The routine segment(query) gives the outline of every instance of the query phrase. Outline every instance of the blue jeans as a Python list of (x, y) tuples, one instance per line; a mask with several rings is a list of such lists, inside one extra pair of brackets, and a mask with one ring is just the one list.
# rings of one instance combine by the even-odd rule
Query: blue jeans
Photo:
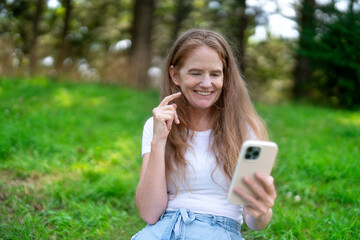
[(226, 217), (204, 214), (194, 213), (188, 210), (182, 208), (175, 211), (167, 211), (162, 215), (157, 223), (153, 225), (148, 225), (134, 236), (133, 236), (131, 240), (203, 240), (243, 240), (240, 233), (241, 225), (236, 221)]

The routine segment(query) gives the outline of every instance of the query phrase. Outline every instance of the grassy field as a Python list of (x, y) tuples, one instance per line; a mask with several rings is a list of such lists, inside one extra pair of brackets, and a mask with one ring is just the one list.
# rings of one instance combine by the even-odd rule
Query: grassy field
[[(126, 88), (93, 84), (67, 83), (55, 83), (45, 79), (21, 80), (0, 79), (0, 239), (128, 239), (145, 225), (138, 215), (134, 201), (135, 190), (139, 176), (141, 161), (140, 147), (143, 122), (151, 115), (151, 109), (158, 104), (159, 96), (156, 91), (138, 91)], [(255, 232), (243, 227), (243, 236), (247, 239), (360, 239), (360, 163), (360, 112), (350, 112), (293, 104), (270, 105), (258, 104), (257, 109), (268, 124), (272, 139), (278, 143), (280, 151), (276, 166), (273, 172), (278, 194), (272, 222), (265, 231)]]

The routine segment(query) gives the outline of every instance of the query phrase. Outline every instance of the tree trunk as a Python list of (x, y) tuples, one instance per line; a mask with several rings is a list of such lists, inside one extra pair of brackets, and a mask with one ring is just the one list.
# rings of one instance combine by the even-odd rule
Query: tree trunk
[(192, 10), (192, 4), (193, 0), (176, 0), (176, 6), (175, 13), (174, 26), (171, 39), (174, 40), (176, 39), (180, 31), (183, 21), (188, 17)]
[(72, 9), (71, 0), (64, 0), (63, 2), (65, 9), (65, 13), (63, 21), (63, 27), (61, 37), (61, 44), (59, 49), (59, 53), (57, 63), (57, 71), (59, 75), (62, 72), (63, 68), (63, 64), (64, 60), (67, 55), (68, 51), (68, 45), (67, 36), (69, 31), (69, 27), (71, 16)]
[(134, 17), (132, 29), (132, 43), (130, 61), (130, 74), (131, 82), (135, 85), (142, 88), (146, 88), (149, 84), (148, 74), (147, 73), (150, 66), (151, 58), (151, 42), (152, 24), (154, 8), (154, 0), (136, 0), (134, 8)]
[(31, 41), (30, 48), (30, 54), (29, 58), (30, 62), (29, 66), (30, 68), (30, 73), (32, 77), (36, 72), (37, 70), (37, 42), (39, 34), (39, 26), (40, 20), (43, 10), (44, 4), (44, 0), (38, 0), (36, 6), (36, 10), (35, 15), (33, 21), (33, 37)]
[(351, 13), (355, 12), (352, 10), (354, 9), (354, 5), (357, 0), (350, 0), (349, 7), (349, 12)]
[(237, 58), (238, 62), (241, 72), (244, 72), (245, 66), (245, 55), (246, 39), (245, 32), (248, 26), (248, 18), (245, 11), (246, 11), (246, 0), (239, 0), (237, 1), (240, 7), (239, 22), (238, 35), (237, 35), (239, 43), (239, 53), (237, 54)]
[(245, 50), (247, 38), (245, 33), (249, 23), (249, 19), (246, 13), (247, 4), (246, 6), (246, 0), (236, 0), (231, 2), (229, 6), (231, 11), (226, 21), (230, 31), (232, 34), (236, 48), (234, 54), (241, 72), (244, 72), (245, 66)]
[(312, 74), (311, 61), (301, 52), (311, 49), (311, 42), (313, 41), (315, 34), (315, 19), (314, 15), (315, 9), (315, 0), (303, 0), (301, 4), (301, 8), (299, 9), (298, 16), (299, 34), (300, 32), (299, 41), (299, 48), (298, 53), (296, 57), (297, 61), (293, 74), (293, 79), (294, 83), (293, 90), (293, 95), (295, 98), (299, 98), (307, 94), (306, 91), (306, 85), (310, 80)]

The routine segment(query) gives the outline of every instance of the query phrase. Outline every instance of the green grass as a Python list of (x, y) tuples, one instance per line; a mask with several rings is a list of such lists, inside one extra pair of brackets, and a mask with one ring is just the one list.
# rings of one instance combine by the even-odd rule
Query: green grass
[[(156, 91), (138, 91), (127, 88), (94, 84), (66, 83), (57, 83), (44, 79), (21, 80), (0, 78), (0, 239), (128, 239), (145, 225), (139, 216), (134, 203), (134, 196), (141, 165), (141, 138), (143, 123), (151, 115), (151, 109), (158, 104), (159, 96)], [(255, 232), (243, 227), (243, 236), (247, 239), (360, 239), (360, 202), (359, 197), (360, 183), (360, 112), (352, 112), (292, 104), (272, 105), (258, 104), (257, 109), (268, 124), (273, 140), (278, 143), (280, 150), (274, 174), (278, 195), (271, 224), (263, 231)]]

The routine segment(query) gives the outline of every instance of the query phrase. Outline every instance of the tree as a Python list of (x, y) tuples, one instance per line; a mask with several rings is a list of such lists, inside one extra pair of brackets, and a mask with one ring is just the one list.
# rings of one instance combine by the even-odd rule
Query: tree
[[(360, 107), (360, 96), (358, 92), (360, 88), (360, 44), (360, 12), (355, 12), (351, 5), (347, 12), (342, 12), (336, 9), (333, 3), (320, 9), (324, 18), (318, 19), (317, 30), (317, 36), (313, 43), (313, 48), (303, 51), (313, 64), (314, 72), (311, 79), (311, 84), (306, 85), (313, 99), (323, 101), (333, 105), (352, 109)], [(327, 19), (333, 19), (330, 23)]]
[(147, 72), (150, 66), (151, 58), (151, 40), (152, 26), (154, 7), (154, 0), (135, 0), (132, 30), (132, 41), (130, 61), (130, 77), (134, 84), (140, 87), (144, 88), (149, 85)]
[(312, 74), (311, 62), (304, 52), (305, 49), (311, 49), (315, 36), (315, 31), (316, 23), (314, 14), (315, 12), (315, 0), (302, 0), (300, 7), (298, 10), (298, 23), (300, 36), (299, 37), (298, 48), (296, 57), (297, 63), (294, 69), (293, 76), (293, 83), (294, 81), (293, 90), (293, 95), (295, 98), (299, 98), (305, 95), (305, 86), (310, 79)]
[(360, 96), (357, 92), (360, 87), (360, 47), (358, 43), (360, 40), (360, 12), (353, 7), (354, 1), (350, 2), (348, 11), (341, 11), (336, 8), (334, 0), (328, 4), (316, 6), (316, 17), (311, 13), (315, 13), (315, 6), (312, 1), (306, 0), (302, 6), (303, 15), (301, 23), (301, 27), (297, 60), (298, 60), (294, 73), (294, 85), (293, 92), (295, 97), (309, 98), (311, 100), (328, 104), (335, 106), (350, 108), (350, 109), (360, 107)]
[[(43, 10), (43, 0), (39, 0), (35, 2), (20, 0), (16, 0), (12, 1), (7, 1), (0, 4), (3, 9), (0, 9), (1, 15), (1, 21), (0, 28), (11, 38), (6, 42), (11, 42), (10, 47), (12, 44), (12, 49), (6, 49), (15, 60), (18, 56), (22, 56), (18, 60), (17, 69), (26, 68), (26, 70), (30, 70), (31, 74), (35, 72), (37, 55), (37, 41), (40, 34), (39, 27), (40, 18)], [(28, 66), (27, 61), (23, 61), (23, 55), (25, 60), (30, 54), (30, 63)]]
[(173, 27), (172, 35), (171, 39), (176, 39), (179, 33), (182, 26), (183, 21), (188, 18), (192, 10), (192, 4), (193, 0), (176, 0), (175, 9), (175, 15)]
[(255, 18), (263, 13), (258, 7), (252, 7), (250, 11), (254, 14), (249, 14), (247, 10), (249, 8), (245, 0), (220, 0), (218, 1), (209, 1), (210, 11), (210, 16), (213, 16), (209, 19), (212, 23), (212, 28), (223, 33), (227, 36), (234, 42), (235, 46), (235, 56), (241, 71), (243, 72), (245, 71), (246, 61), (245, 54), (246, 56), (246, 45), (252, 29), (254, 29), (256, 24)]
[(69, 33), (70, 22), (72, 9), (72, 5), (71, 0), (63, 0), (62, 3), (65, 9), (65, 13), (63, 19), (63, 26), (61, 34), (61, 44), (59, 50), (58, 58), (57, 63), (57, 71), (58, 73), (62, 72), (64, 59), (67, 55), (68, 51), (68, 42), (67, 37)]
[[(246, 31), (248, 27), (249, 23), (249, 18), (246, 13), (246, 7), (247, 9), (246, 0), (235, 0), (233, 8), (234, 13), (230, 15), (232, 15), (234, 19), (232, 20), (234, 21), (229, 24), (231, 26), (233, 34), (236, 40), (238, 47), (238, 51), (236, 52), (236, 56), (241, 72), (244, 72), (245, 68), (245, 52), (246, 44), (248, 37), (247, 35), (246, 37)], [(230, 16), (230, 21), (231, 21), (231, 17)]]
[(33, 34), (30, 46), (30, 74), (33, 75), (36, 73), (37, 67), (37, 45), (39, 34), (39, 25), (43, 11), (44, 7), (44, 0), (37, 0), (36, 5), (36, 9), (35, 14), (33, 20)]

